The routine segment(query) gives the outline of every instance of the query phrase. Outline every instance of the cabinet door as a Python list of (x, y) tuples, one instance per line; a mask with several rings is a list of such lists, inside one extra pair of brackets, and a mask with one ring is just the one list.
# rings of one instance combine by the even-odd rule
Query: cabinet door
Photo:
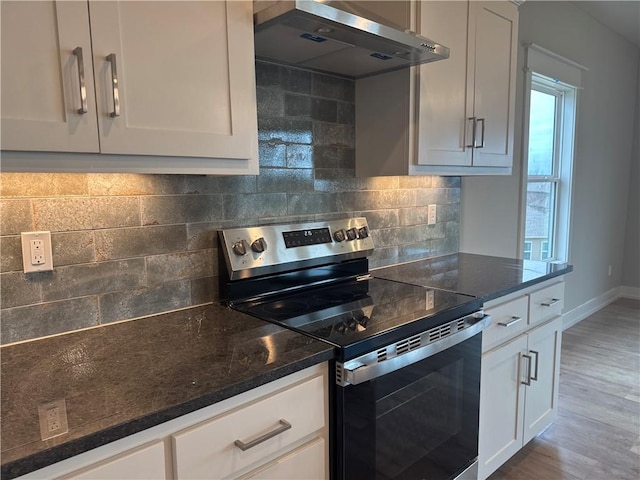
[[(251, 159), (254, 171), (244, 173), (257, 173), (257, 128), (253, 42), (252, 2), (226, 1), (91, 1), (90, 8), (101, 149), (102, 153), (209, 157), (244, 160)], [(113, 101), (117, 95), (119, 106)], [(112, 79), (117, 71), (117, 82)]]
[(497, 349), (491, 351), (482, 356), (479, 438), (479, 478), (483, 479), (487, 477), (521, 448), (523, 431), (522, 422), (524, 411), (524, 389), (521, 363), (521, 355), (527, 348), (527, 335), (521, 335), (512, 341)]
[(418, 106), (418, 141), (417, 164), (424, 165), (470, 166), (472, 161), (472, 149), (467, 147), (469, 118), (473, 113), (473, 84), (474, 66), (473, 45), (467, 29), (470, 3), (461, 1), (443, 2), (427, 2), (420, 3), (420, 33), (450, 48), (450, 56), (447, 60), (426, 64), (419, 67)]
[(525, 444), (539, 433), (551, 423), (557, 415), (558, 385), (562, 327), (562, 317), (557, 317), (556, 319), (531, 331), (528, 335), (528, 350), (532, 357), (533, 367), (532, 365), (533, 377), (531, 383), (526, 390), (526, 398), (524, 424), (524, 440)]
[(495, 2), (470, 2), (470, 7), (476, 20), (475, 39), (475, 81), (474, 114), (477, 120), (475, 144), (482, 148), (474, 148), (473, 159), (473, 166), (500, 167), (511, 167), (513, 156), (516, 60), (517, 50), (517, 28), (518, 18), (517, 7), (510, 2), (503, 1)]
[[(99, 148), (95, 108), (88, 10), (86, 2), (64, 1), (59, 2), (51, 1), (28, 2), (22, 1), (1, 1), (1, 58), (2, 80), (1, 84), (2, 150), (17, 150), (81, 152), (97, 152)], [(84, 70), (84, 92), (81, 83), (80, 68)], [(81, 113), (83, 96), (86, 100), (86, 106)], [(82, 63), (79, 54), (82, 50)]]

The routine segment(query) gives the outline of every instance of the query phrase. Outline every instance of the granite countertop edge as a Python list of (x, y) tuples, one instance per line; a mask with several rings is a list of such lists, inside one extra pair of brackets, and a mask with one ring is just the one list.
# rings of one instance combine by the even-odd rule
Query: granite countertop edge
[(488, 294), (482, 295), (478, 297), (484, 302), (487, 302), (510, 294), (544, 282), (564, 275), (573, 271), (573, 265), (567, 265), (563, 270), (545, 274), (543, 277), (537, 278), (523, 282), (515, 286), (508, 287)]
[(40, 451), (1, 466), (0, 475), (1, 480), (9, 480), (26, 474), (121, 439), (230, 398), (304, 369), (335, 358), (333, 348), (329, 347), (325, 350), (305, 357), (285, 365), (280, 366), (268, 371), (193, 399), (115, 426), (107, 428), (85, 436), (48, 449)]

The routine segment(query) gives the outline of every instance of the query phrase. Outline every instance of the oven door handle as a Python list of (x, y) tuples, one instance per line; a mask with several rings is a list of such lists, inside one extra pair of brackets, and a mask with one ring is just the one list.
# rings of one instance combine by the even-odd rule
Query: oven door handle
[(338, 364), (339, 370), (341, 367), (343, 374), (343, 379), (342, 386), (346, 386), (350, 384), (355, 385), (363, 383), (377, 378), (400, 369), (434, 355), (444, 350), (459, 344), (479, 333), (491, 323), (491, 317), (487, 315), (472, 325), (462, 330), (437, 341), (385, 360), (367, 365), (366, 364), (354, 362), (351, 366), (348, 362), (344, 364)]

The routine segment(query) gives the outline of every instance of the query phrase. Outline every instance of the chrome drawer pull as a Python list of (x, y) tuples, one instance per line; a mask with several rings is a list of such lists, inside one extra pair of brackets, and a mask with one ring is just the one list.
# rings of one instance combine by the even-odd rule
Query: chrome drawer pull
[(531, 376), (531, 380), (536, 381), (538, 381), (538, 373), (539, 357), (539, 353), (538, 351), (530, 350), (530, 353), (535, 354), (536, 358), (535, 365), (534, 373), (535, 372), (533, 376)]
[(475, 144), (475, 135), (474, 138), (474, 148), (484, 148), (485, 146), (485, 118), (479, 118), (478, 117), (477, 122), (478, 123), (482, 122), (481, 139), (479, 146)]
[(506, 327), (509, 327), (519, 322), (524, 318), (522, 317), (512, 316), (510, 320), (505, 322), (498, 322), (498, 325)]
[(542, 302), (541, 305), (547, 307), (549, 307), (559, 302), (560, 300), (561, 299), (554, 298), (550, 301), (546, 302)]
[(532, 375), (532, 358), (531, 356), (526, 354), (522, 354), (522, 357), (528, 359), (527, 378), (527, 380), (523, 381), (520, 382), (523, 384), (529, 386), (531, 385)]
[(113, 118), (120, 116), (120, 110), (119, 87), (118, 76), (116, 62), (116, 55), (112, 53), (107, 56), (106, 59), (110, 64), (111, 68), (111, 81), (112, 85), (113, 107), (113, 111), (109, 113), (109, 116)]
[(279, 419), (279, 426), (275, 429), (265, 434), (245, 443), (241, 440), (235, 440), (234, 444), (243, 451), (245, 451), (278, 435), (292, 428), (292, 425), (284, 419)]
[(85, 82), (84, 64), (83, 55), (83, 51), (81, 47), (76, 47), (72, 52), (77, 59), (78, 69), (78, 75), (80, 98), (81, 105), (77, 112), (79, 114), (83, 114), (87, 113), (88, 109), (87, 102), (87, 96)]
[(471, 123), (472, 129), (471, 142), (465, 146), (468, 148), (475, 148), (476, 131), (477, 127), (476, 117), (470, 117), (469, 116), (468, 121), (473, 122)]

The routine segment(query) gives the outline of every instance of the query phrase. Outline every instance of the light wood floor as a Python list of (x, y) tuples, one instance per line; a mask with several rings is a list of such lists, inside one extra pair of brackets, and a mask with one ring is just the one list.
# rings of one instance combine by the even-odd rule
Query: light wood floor
[(489, 480), (554, 480), (559, 479), (576, 480), (640, 480), (640, 300), (620, 299), (563, 332), (559, 389), (559, 417), (549, 428), (533, 440), (491, 476)]

